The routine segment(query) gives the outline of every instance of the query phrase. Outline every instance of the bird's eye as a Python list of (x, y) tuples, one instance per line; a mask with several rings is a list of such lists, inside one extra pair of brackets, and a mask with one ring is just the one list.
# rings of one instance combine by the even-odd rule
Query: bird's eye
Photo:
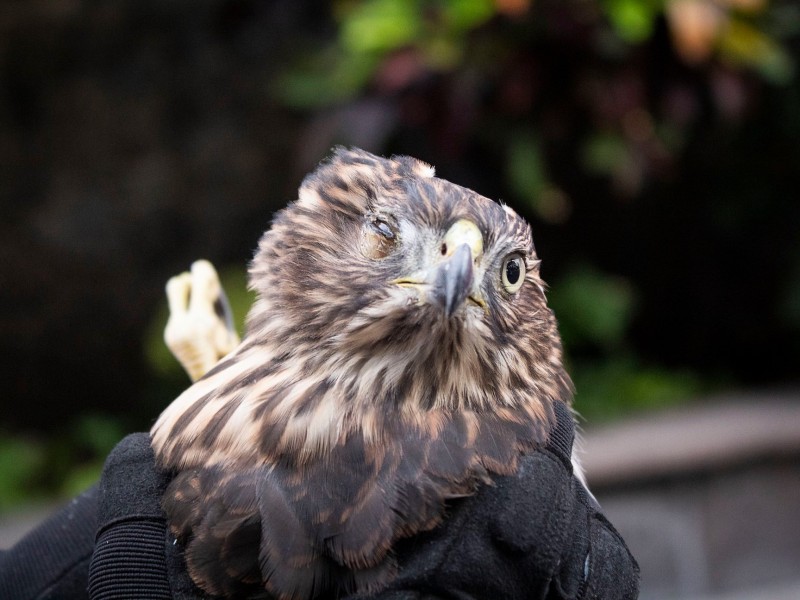
[(501, 276), (502, 282), (507, 292), (514, 293), (520, 289), (524, 281), (526, 272), (525, 263), (523, 257), (517, 252), (506, 257), (502, 265)]
[(388, 239), (393, 239), (395, 236), (393, 231), (389, 224), (384, 221), (380, 219), (375, 219), (377, 220), (372, 221), (372, 225), (375, 231), (384, 237)]
[(385, 220), (380, 218), (371, 218), (365, 222), (362, 234), (362, 252), (367, 258), (376, 259), (381, 259), (386, 257), (393, 249), (396, 243), (396, 235), (394, 230), (390, 224)]

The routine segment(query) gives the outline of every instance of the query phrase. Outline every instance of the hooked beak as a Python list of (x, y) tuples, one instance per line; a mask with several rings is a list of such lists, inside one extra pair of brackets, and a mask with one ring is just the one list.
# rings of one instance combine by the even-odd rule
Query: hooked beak
[(450, 258), (440, 264), (433, 273), (432, 282), (431, 297), (444, 311), (446, 316), (450, 318), (460, 305), (461, 306), (470, 294), (474, 280), (472, 249), (465, 243), (458, 246)]

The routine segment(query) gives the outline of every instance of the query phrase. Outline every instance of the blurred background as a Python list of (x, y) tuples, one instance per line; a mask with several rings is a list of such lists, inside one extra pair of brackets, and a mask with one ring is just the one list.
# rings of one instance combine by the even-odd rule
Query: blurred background
[(338, 143), (386, 154), (410, 154), (435, 165), (440, 176), (512, 205), (530, 220), (577, 389), (576, 406), (586, 422), (589, 476), (598, 495), (642, 562), (644, 597), (800, 597), (793, 583), (800, 560), (800, 244), (800, 4), (787, 0), (340, 0), (327, 4), (307, 0), (3, 0), (0, 5), (0, 507), (7, 527), (25, 522), (24, 511), (70, 497), (96, 480), (104, 455), (127, 432), (144, 429), (189, 381), (160, 341), (166, 318), (164, 282), (202, 256), (217, 265), (240, 321), (251, 300), (245, 288), (245, 268), (273, 212), (295, 198), (300, 179)]

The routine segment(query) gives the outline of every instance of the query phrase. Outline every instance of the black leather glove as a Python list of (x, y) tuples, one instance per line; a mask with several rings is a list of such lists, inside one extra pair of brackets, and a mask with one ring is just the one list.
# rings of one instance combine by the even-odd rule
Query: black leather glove
[[(572, 473), (570, 457), (574, 433), (572, 417), (564, 406), (558, 413), (558, 424), (547, 447), (523, 458), (517, 475), (497, 478), (495, 485), (483, 487), (476, 495), (453, 503), (445, 523), (433, 530), (398, 543), (396, 550), (401, 569), (388, 588), (373, 596), (357, 596), (374, 600), (469, 599), (635, 599), (638, 595), (638, 567), (621, 537), (599, 511), (599, 507)], [(0, 558), (0, 598), (86, 598), (77, 589), (86, 579), (87, 549), (92, 547), (86, 529), (96, 523), (96, 541), (88, 575), (88, 591), (92, 600), (118, 598), (195, 600), (208, 597), (193, 585), (185, 570), (180, 547), (168, 531), (159, 501), (169, 479), (156, 469), (147, 433), (130, 435), (109, 454), (99, 486), (78, 499), (70, 514), (58, 514), (20, 543), (24, 552), (13, 549)], [(37, 570), (29, 552), (37, 547), (40, 551), (53, 535), (56, 543), (44, 551), (60, 566), (60, 570), (42, 566)], [(71, 534), (76, 538), (71, 550), (67, 542)], [(75, 528), (75, 516), (80, 514), (81, 527)], [(22, 576), (22, 582), (13, 580), (12, 571)], [(24, 587), (25, 578), (35, 583)]]

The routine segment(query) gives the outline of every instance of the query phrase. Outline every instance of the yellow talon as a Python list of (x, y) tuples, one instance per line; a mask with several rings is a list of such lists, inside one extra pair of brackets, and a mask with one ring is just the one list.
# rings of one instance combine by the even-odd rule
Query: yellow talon
[[(239, 344), (239, 338), (230, 324), (231, 320), (224, 293), (216, 271), (211, 263), (205, 260), (198, 260), (192, 264), (191, 271), (182, 273), (170, 279), (166, 286), (166, 291), (170, 314), (164, 333), (165, 343), (192, 380), (196, 381), (212, 368), (220, 359), (234, 349)], [(214, 308), (220, 304), (227, 312), (220, 316)]]

